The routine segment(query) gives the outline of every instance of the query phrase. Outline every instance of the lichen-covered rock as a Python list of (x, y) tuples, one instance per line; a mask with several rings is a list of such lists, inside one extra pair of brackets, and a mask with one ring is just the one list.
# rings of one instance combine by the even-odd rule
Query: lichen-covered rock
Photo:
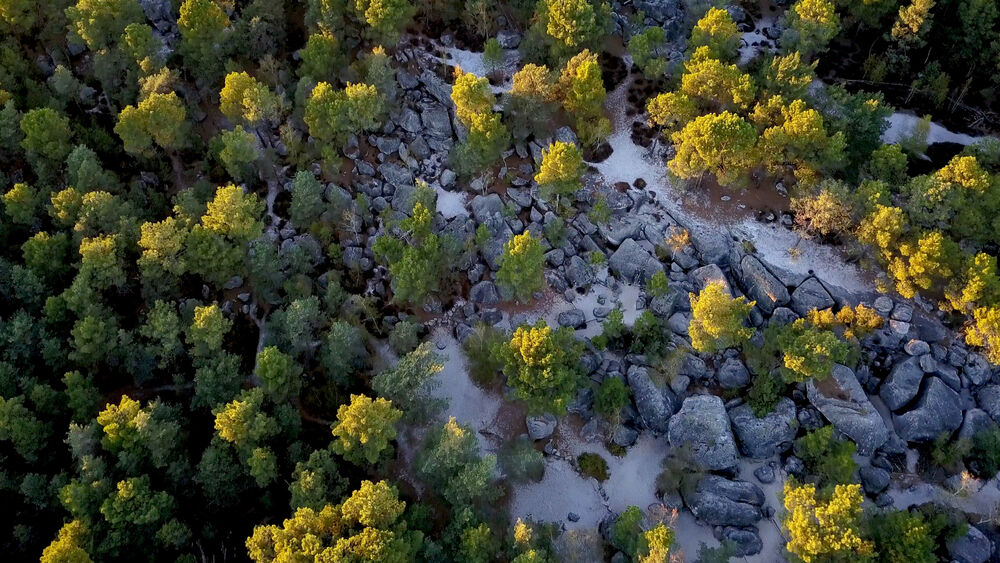
[(868, 398), (852, 370), (846, 366), (835, 364), (832, 375), (821, 382), (810, 380), (807, 384), (807, 396), (809, 401), (840, 432), (855, 442), (860, 455), (869, 455), (889, 439), (889, 431), (883, 419)]
[(880, 389), (879, 394), (886, 406), (892, 410), (897, 410), (909, 403), (917, 396), (924, 376), (924, 372), (919, 363), (919, 357), (908, 357), (907, 359), (894, 365), (889, 375), (882, 384)]
[(712, 526), (752, 526), (762, 518), (761, 507), (765, 500), (763, 491), (756, 485), (748, 481), (730, 480), (720, 476), (708, 474), (703, 476), (689, 475), (683, 479), (681, 491), (684, 502), (698, 519)]
[(740, 388), (749, 384), (750, 380), (749, 372), (744, 364), (738, 358), (729, 358), (718, 368), (717, 378), (721, 386), (727, 388)]
[(790, 300), (788, 291), (784, 284), (776, 277), (754, 256), (746, 255), (741, 260), (742, 279), (747, 295), (756, 302), (758, 307), (768, 315), (777, 307), (788, 304)]
[(924, 390), (914, 409), (894, 417), (894, 426), (899, 437), (909, 442), (928, 442), (933, 440), (943, 433), (949, 434), (959, 428), (963, 420), (960, 396), (937, 377), (930, 377), (924, 386)]
[(687, 448), (694, 463), (706, 470), (719, 470), (731, 468), (737, 464), (737, 451), (728, 416), (721, 398), (713, 395), (695, 395), (684, 400), (679, 412), (670, 418), (668, 436), (672, 448)]
[(782, 398), (773, 412), (763, 417), (756, 417), (750, 406), (745, 404), (736, 407), (729, 411), (729, 415), (733, 430), (738, 441), (741, 452), (748, 457), (758, 459), (765, 459), (784, 452), (791, 448), (797, 432), (798, 426), (794, 402), (787, 398)]
[(642, 366), (633, 365), (628, 369), (627, 380), (632, 392), (640, 418), (644, 425), (655, 432), (667, 432), (669, 427), (669, 421), (677, 406), (677, 400), (673, 392), (666, 388), (662, 388), (652, 381), (647, 369)]
[(609, 257), (609, 267), (610, 271), (625, 281), (631, 283), (639, 281), (648, 281), (657, 271), (663, 271), (663, 266), (656, 258), (634, 240), (630, 238), (623, 241), (619, 248)]
[(969, 526), (965, 535), (946, 544), (948, 553), (953, 560), (959, 563), (983, 563), (989, 559), (993, 549), (992, 543), (988, 537), (983, 534), (980, 530), (973, 526)]
[(538, 416), (528, 416), (525, 421), (529, 437), (534, 440), (541, 440), (550, 437), (553, 433), (557, 424), (557, 420), (555, 416), (551, 414), (546, 414)]

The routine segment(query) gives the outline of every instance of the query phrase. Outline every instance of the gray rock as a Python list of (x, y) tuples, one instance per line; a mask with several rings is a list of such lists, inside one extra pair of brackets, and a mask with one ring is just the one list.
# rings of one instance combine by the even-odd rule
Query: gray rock
[(884, 316), (886, 316), (890, 314), (893, 308), (893, 304), (892, 299), (888, 297), (883, 295), (876, 298), (873, 304), (876, 311)]
[(989, 363), (979, 353), (970, 353), (967, 357), (963, 370), (963, 375), (974, 385), (982, 385), (990, 379), (991, 372)]
[(529, 437), (533, 440), (541, 440), (550, 437), (553, 433), (557, 424), (557, 420), (555, 416), (551, 414), (546, 414), (533, 417), (532, 416), (526, 417), (525, 421)]
[(661, 23), (662, 23), (682, 17), (684, 10), (683, 3), (679, 0), (636, 0), (634, 3), (636, 8), (643, 11), (649, 17)]
[(904, 350), (908, 355), (915, 356), (921, 356), (930, 352), (930, 347), (928, 343), (922, 340), (910, 339), (904, 346)]
[(766, 463), (753, 471), (754, 476), (763, 484), (770, 484), (774, 482), (776, 478), (774, 467), (772, 467), (771, 463)]
[(422, 120), (415, 111), (409, 108), (405, 108), (399, 117), (397, 122), (401, 128), (410, 133), (418, 133), (421, 129)]
[(702, 290), (709, 284), (714, 282), (723, 283), (727, 293), (731, 296), (733, 295), (732, 289), (727, 278), (717, 264), (709, 264), (691, 271), (689, 275), (691, 279), (695, 284), (698, 292)]
[(989, 559), (993, 550), (992, 541), (974, 526), (968, 526), (968, 530), (964, 536), (955, 540), (951, 541), (946, 544), (947, 550), (952, 559), (960, 563), (983, 563)]
[(685, 447), (690, 449), (693, 461), (706, 470), (722, 470), (735, 466), (737, 461), (737, 449), (724, 405), (720, 397), (710, 395), (697, 395), (685, 399), (679, 412), (669, 420), (668, 438), (673, 448)]
[(441, 172), (440, 179), (440, 185), (445, 188), (448, 188), (454, 185), (457, 177), (457, 174), (453, 171), (449, 169), (446, 169)]
[(750, 384), (750, 376), (746, 367), (738, 358), (727, 358), (719, 369), (717, 374), (717, 378), (721, 386), (727, 388), (740, 388)]
[(677, 407), (677, 399), (669, 389), (661, 388), (654, 383), (649, 375), (647, 368), (641, 366), (633, 365), (628, 369), (627, 380), (632, 392), (640, 418), (644, 425), (655, 432), (667, 432), (669, 427), (669, 421)]
[(751, 556), (759, 554), (763, 548), (763, 544), (756, 527), (736, 527), (728, 526), (723, 529), (721, 536), (721, 541), (728, 541), (735, 545), (734, 556), (739, 557)]
[(497, 33), (496, 37), (502, 49), (517, 49), (521, 41), (521, 34), (515, 31), (507, 30), (502, 30)]
[(768, 326), (775, 326), (780, 327), (790, 324), (800, 317), (792, 310), (786, 307), (779, 307), (774, 310), (768, 323)]
[(566, 267), (565, 272), (567, 283), (572, 287), (586, 287), (592, 284), (595, 279), (595, 275), (592, 266), (584, 260), (579, 255), (575, 255), (570, 258), (569, 263)]
[(174, 21), (172, 15), (171, 4), (169, 0), (139, 0), (139, 3), (146, 17), (159, 29), (163, 30), (159, 24), (166, 23), (168, 24)]
[(427, 134), (437, 138), (450, 139), (452, 136), (452, 130), (451, 119), (448, 110), (443, 106), (439, 104), (430, 104), (421, 111), (421, 121)]
[(572, 144), (579, 144), (577, 136), (571, 127), (564, 125), (557, 130), (554, 136), (556, 141)]
[(612, 436), (612, 441), (617, 445), (621, 447), (630, 447), (635, 443), (640, 433), (633, 428), (620, 424), (614, 428)]
[(909, 442), (928, 442), (933, 440), (943, 433), (950, 433), (959, 428), (963, 420), (960, 396), (937, 377), (930, 377), (924, 386), (924, 390), (914, 409), (894, 417), (894, 426), (899, 437)]
[(561, 249), (556, 248), (545, 253), (545, 259), (548, 264), (554, 267), (559, 267), (564, 263), (565, 259), (565, 252)]
[(965, 412), (963, 422), (956, 436), (957, 439), (971, 440), (973, 436), (981, 432), (989, 430), (996, 427), (996, 423), (990, 417), (986, 412), (978, 408), (970, 408)]
[(837, 430), (854, 441), (860, 455), (870, 455), (889, 438), (889, 431), (880, 415), (868, 398), (851, 369), (839, 364), (835, 364), (832, 375), (821, 382), (811, 380), (807, 382), (807, 397), (811, 404), (824, 415)]
[(892, 410), (898, 410), (913, 400), (918, 394), (924, 373), (919, 363), (919, 358), (910, 357), (894, 365), (889, 375), (882, 384), (879, 395), (888, 407)]
[(498, 194), (493, 193), (486, 195), (478, 195), (471, 200), (470, 207), (477, 223), (484, 223), (488, 218), (501, 215), (503, 208), (503, 203)]
[(495, 285), (492, 281), (485, 280), (478, 283), (470, 288), (469, 293), (469, 300), (479, 305), (490, 307), (497, 305), (500, 301), (500, 296)]
[(408, 185), (412, 185), (414, 180), (412, 171), (404, 166), (394, 163), (387, 162), (382, 164), (378, 168), (379, 172), (387, 182), (396, 186)]
[(756, 257), (748, 255), (741, 259), (742, 279), (748, 296), (756, 301), (758, 307), (768, 315), (777, 307), (788, 304), (790, 299), (787, 289)]
[(695, 475), (685, 478), (681, 491), (683, 499), (696, 518), (712, 526), (752, 526), (762, 518), (761, 507), (764, 501), (763, 491), (757, 486), (747, 481), (732, 481), (720, 476), (710, 474), (699, 477)]
[(833, 299), (821, 283), (815, 278), (809, 278), (799, 285), (791, 295), (790, 308), (794, 310), (799, 316), (805, 316), (807, 312), (816, 309), (823, 310), (834, 306), (835, 303)]
[(609, 258), (609, 270), (626, 282), (633, 283), (640, 281), (648, 281), (657, 271), (663, 271), (663, 266), (657, 259), (634, 240), (630, 238), (623, 241), (620, 247)]
[(1000, 385), (986, 385), (980, 389), (976, 395), (976, 400), (979, 407), (983, 410), (996, 422), (1000, 425)]
[(888, 487), (890, 479), (890, 473), (884, 469), (868, 466), (864, 466), (859, 469), (859, 474), (862, 486), (867, 494), (873, 497), (883, 491)]
[(576, 308), (570, 310), (559, 313), (558, 318), (558, 323), (561, 327), (578, 328), (586, 328), (586, 317), (583, 310)]
[(798, 428), (795, 405), (793, 401), (787, 398), (782, 398), (774, 411), (763, 417), (756, 417), (748, 403), (738, 406), (729, 411), (730, 421), (742, 453), (748, 457), (758, 459), (766, 459), (789, 450), (793, 444)]

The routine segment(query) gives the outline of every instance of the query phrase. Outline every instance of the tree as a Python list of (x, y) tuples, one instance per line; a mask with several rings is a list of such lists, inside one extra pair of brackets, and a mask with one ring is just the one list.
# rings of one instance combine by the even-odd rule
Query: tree
[(33, 462), (37, 460), (39, 452), (45, 448), (47, 440), (51, 432), (48, 426), (29, 409), (24, 406), (24, 396), (19, 396), (6, 399), (0, 396), (0, 442), (10, 442), (16, 452), (26, 461)]
[(398, 41), (399, 33), (411, 20), (416, 9), (406, 0), (349, 0), (356, 14), (368, 25), (369, 35), (375, 40), (386, 45), (393, 45)]
[(546, 130), (554, 110), (553, 103), (556, 97), (554, 77), (548, 67), (530, 63), (525, 65), (513, 75), (511, 89), (506, 101), (505, 117), (515, 137), (522, 140), (531, 134)]
[(809, 87), (816, 78), (815, 72), (818, 61), (807, 63), (803, 61), (801, 53), (796, 51), (785, 55), (775, 55), (770, 58), (763, 70), (763, 89), (772, 93), (784, 96), (790, 99), (802, 99), (807, 95)]
[(638, 563), (667, 563), (670, 559), (668, 554), (672, 546), (675, 533), (662, 522), (661, 522), (652, 529), (647, 531), (643, 535), (643, 544), (638, 551), (637, 556)]
[(973, 310), (973, 321), (966, 331), (965, 340), (970, 345), (984, 347), (988, 359), (994, 364), (1000, 364), (1000, 308), (991, 306), (987, 307), (979, 307)]
[(588, 50), (584, 50), (571, 59), (563, 70), (558, 85), (560, 95), (564, 109), (576, 120), (576, 130), (583, 144), (593, 146), (610, 134), (610, 122), (604, 115), (603, 105), (606, 98), (606, 94), (597, 57)]
[(256, 370), (257, 377), (261, 380), (262, 386), (269, 396), (277, 402), (284, 402), (298, 396), (301, 388), (301, 378), (302, 368), (289, 356), (283, 353), (277, 348), (273, 346), (267, 346), (257, 355)]
[(869, 516), (867, 528), (878, 551), (876, 560), (880, 563), (933, 563), (939, 560), (935, 553), (937, 546), (937, 531), (933, 522), (928, 522), (920, 511), (894, 510), (887, 512)]
[(853, 222), (852, 217), (852, 209), (848, 200), (846, 186), (836, 181), (823, 181), (820, 185), (817, 193), (802, 197), (792, 197), (791, 202), (791, 207), (795, 214), (795, 220), (798, 225), (807, 230), (825, 236), (847, 232)]
[(469, 176), (475, 173), (480, 172), (491, 166), (502, 157), (504, 152), (510, 144), (511, 138), (508, 129), (504, 126), (500, 115), (492, 112), (473, 114), (470, 119), (468, 139), (456, 148), (451, 160), (456, 171), (464, 176)]
[(629, 40), (628, 47), (634, 62), (643, 72), (645, 76), (654, 79), (661, 77), (667, 72), (669, 62), (665, 57), (660, 56), (665, 38), (665, 32), (663, 28), (658, 26), (648, 27), (641, 33), (635, 35)]
[(320, 82), (314, 87), (306, 105), (304, 119), (312, 136), (321, 141), (332, 142), (338, 145), (346, 141), (347, 136), (376, 128), (383, 110), (384, 98), (372, 85), (349, 83), (344, 90), (335, 90), (328, 82)]
[(631, 557), (637, 556), (644, 540), (642, 525), (643, 514), (639, 507), (633, 505), (626, 508), (615, 520), (611, 527), (610, 538), (612, 545)]
[(960, 255), (959, 248), (955, 242), (938, 231), (933, 231), (921, 235), (917, 241), (906, 241), (899, 244), (898, 249), (899, 255), (892, 258), (887, 269), (895, 281), (896, 290), (905, 297), (912, 298), (920, 290), (928, 290), (940, 284), (942, 286), (954, 275), (958, 267), (957, 259)]
[(462, 123), (469, 127), (474, 116), (492, 113), (495, 100), (488, 80), (484, 77), (479, 77), (471, 73), (464, 72), (460, 67), (455, 67), (454, 75), (455, 79), (452, 88), (451, 97), (456, 109), (456, 115)]
[(614, 420), (616, 420), (622, 409), (628, 402), (629, 391), (622, 379), (615, 377), (607, 377), (598, 388), (595, 394), (594, 409), (596, 412)]
[(597, 6), (586, 0), (543, 0), (538, 7), (539, 22), (555, 45), (555, 52), (564, 53), (578, 51), (581, 47), (594, 46), (606, 29), (608, 6), (603, 3)]
[(811, 484), (798, 485), (791, 479), (784, 484), (784, 505), (787, 512), (782, 524), (789, 538), (785, 549), (806, 563), (834, 558), (867, 557), (874, 553), (874, 544), (860, 536), (860, 521), (863, 497), (857, 484), (837, 485), (829, 499), (818, 498), (815, 486)]
[(342, 321), (334, 321), (328, 328), (321, 351), (321, 361), (329, 376), (333, 381), (343, 384), (348, 383), (360, 371), (368, 367), (368, 355), (361, 332), (357, 327)]
[(725, 61), (734, 61), (737, 57), (740, 37), (741, 35), (735, 23), (727, 10), (711, 7), (697, 23), (691, 31), (691, 38), (689, 42), (689, 47), (692, 51), (702, 46), (706, 46), (711, 57), (717, 59)]
[(484, 45), (483, 56), (483, 60), (490, 73), (494, 74), (503, 66), (505, 55), (503, 50), (497, 38), (493, 37), (486, 41)]
[(397, 431), (395, 425), (404, 413), (393, 407), (392, 402), (380, 397), (373, 400), (365, 395), (352, 395), (349, 404), (342, 405), (338, 408), (337, 421), (333, 426), (333, 434), (336, 439), (331, 446), (335, 452), (356, 465), (375, 464), (391, 449), (390, 442), (396, 437)]
[(221, 52), (223, 47), (221, 39), (225, 37), (224, 31), (230, 24), (229, 19), (219, 5), (211, 0), (184, 0), (180, 7), (177, 23), (181, 36), (181, 51), (191, 69), (204, 81), (212, 80), (221, 66)]
[(94, 191), (100, 189), (109, 189), (115, 187), (118, 183), (113, 173), (108, 171), (103, 168), (95, 152), (85, 145), (78, 145), (71, 151), (66, 160), (67, 178), (69, 184), (84, 192)]
[(220, 110), (231, 122), (236, 123), (244, 122), (252, 126), (271, 120), (276, 120), (279, 116), (279, 101), (276, 95), (270, 92), (266, 85), (256, 80), (245, 72), (231, 72), (225, 78), (225, 82), (220, 94)]
[(245, 243), (258, 237), (263, 229), (260, 218), (263, 212), (263, 203), (258, 200), (257, 194), (246, 194), (240, 187), (231, 184), (217, 188), (214, 199), (207, 203), (205, 214), (201, 217), (201, 222), (205, 229), (233, 240)]
[(899, 8), (898, 17), (891, 30), (891, 37), (905, 47), (919, 47), (923, 45), (923, 37), (931, 26), (932, 18), (930, 11), (935, 4), (935, 0), (913, 0), (909, 5)]
[(669, 171), (684, 179), (690, 179), (706, 173), (713, 173), (721, 185), (729, 185), (746, 176), (756, 163), (755, 150), (757, 134), (753, 126), (740, 116), (727, 112), (719, 114), (710, 114), (699, 117), (690, 122), (680, 131), (670, 136), (676, 147), (676, 155), (668, 164)]
[(733, 64), (727, 64), (711, 56), (707, 45), (697, 48), (685, 64), (685, 72), (681, 78), (681, 92), (688, 96), (699, 99), (718, 108), (733, 110), (746, 108), (754, 99), (756, 88), (751, 77)]
[(757, 104), (751, 119), (764, 129), (759, 141), (759, 150), (770, 170), (776, 174), (789, 164), (795, 167), (796, 176), (808, 178), (839, 168), (844, 159), (846, 141), (843, 133), (827, 134), (823, 118), (816, 110), (807, 108), (802, 99), (786, 104), (781, 96), (774, 96), (764, 103)]
[(569, 403), (575, 396), (581, 382), (579, 362), (582, 346), (573, 338), (572, 330), (564, 327), (553, 331), (542, 319), (533, 326), (523, 325), (517, 328), (508, 343), (497, 350), (497, 354), (504, 360), (503, 372), (508, 376), (508, 384), (513, 387), (518, 398), (526, 402), (529, 410), (537, 412), (550, 412), (559, 415), (564, 413)]
[(154, 35), (151, 27), (143, 23), (130, 23), (125, 29), (121, 39), (121, 48), (130, 54), (142, 72), (148, 75), (160, 69), (163, 63), (159, 53), (161, 46), (160, 42)]
[(199, 362), (194, 374), (195, 396), (191, 401), (194, 406), (206, 408), (211, 408), (219, 404), (231, 401), (239, 394), (244, 378), (240, 370), (239, 356), (227, 353), (218, 353)]
[(312, 452), (306, 461), (296, 463), (292, 476), (293, 480), (289, 486), (291, 496), (290, 505), (293, 510), (303, 507), (319, 510), (325, 505), (340, 497), (347, 491), (348, 480), (340, 475), (338, 464), (329, 449), (320, 449)]
[(323, 187), (312, 172), (305, 170), (297, 172), (293, 179), (291, 188), (292, 196), (289, 212), (290, 219), (294, 225), (301, 229), (307, 229), (318, 220), (323, 211)]
[(55, 540), (43, 550), (39, 563), (92, 563), (92, 560), (83, 546), (88, 544), (86, 527), (78, 520), (74, 520), (65, 524), (61, 527)]
[(219, 137), (222, 147), (219, 153), (219, 158), (229, 175), (238, 180), (246, 179), (250, 174), (250, 165), (260, 157), (256, 137), (245, 130), (238, 124), (234, 129), (220, 133)]
[(201, 356), (213, 355), (219, 352), (226, 334), (232, 329), (233, 322), (226, 318), (216, 303), (206, 306), (195, 306), (193, 321), (187, 332), (187, 343), (193, 347), (192, 353)]
[(685, 126), (699, 115), (698, 107), (692, 99), (683, 93), (675, 92), (668, 92), (657, 95), (648, 102), (647, 109), (650, 124), (663, 128), (666, 133), (674, 133)]
[(263, 411), (264, 394), (261, 388), (255, 388), (243, 392), (235, 399), (228, 403), (217, 406), (213, 411), (215, 418), (214, 426), (217, 434), (221, 439), (233, 444), (241, 451), (248, 452), (256, 448), (258, 444), (278, 434), (280, 430), (277, 422)]
[(810, 474), (816, 475), (821, 485), (826, 488), (839, 484), (850, 484), (857, 466), (853, 458), (856, 451), (856, 446), (853, 441), (834, 438), (832, 425), (828, 425), (808, 433), (795, 441), (795, 453), (804, 463)]
[(582, 155), (575, 144), (559, 141), (555, 141), (542, 151), (542, 161), (538, 172), (535, 176), (535, 180), (543, 191), (544, 197), (550, 198), (555, 194), (557, 207), (559, 207), (560, 196), (571, 196), (582, 188), (581, 176), (585, 168)]
[(2, 199), (7, 216), (16, 223), (24, 225), (30, 225), (36, 221), (36, 215), (39, 197), (36, 190), (26, 183), (16, 183), (9, 191), (3, 194)]
[(21, 145), (28, 152), (54, 162), (62, 163), (72, 148), (70, 142), (72, 135), (69, 124), (69, 120), (62, 114), (50, 108), (34, 108), (25, 113), (20, 122), (20, 128), (24, 135)]
[(388, 563), (401, 563), (416, 559), (424, 537), (420, 532), (407, 530), (406, 522), (401, 520), (406, 504), (398, 499), (398, 490), (384, 481), (362, 481), (360, 488), (340, 505), (326, 505), (317, 510), (306, 507), (297, 509), (292, 518), (286, 519), (281, 527), (274, 525), (256, 527), (251, 537), (246, 540), (249, 557), (256, 563), (265, 563), (316, 558), (334, 560), (365, 561), (384, 561)]
[(183, 146), (186, 133), (186, 110), (182, 102), (174, 91), (167, 94), (153, 93), (136, 106), (126, 106), (120, 113), (114, 131), (121, 139), (127, 152), (138, 154), (150, 154), (153, 143), (166, 150), (176, 150)]
[(528, 301), (534, 292), (540, 290), (545, 286), (544, 272), (544, 254), (539, 239), (534, 238), (529, 231), (516, 235), (506, 243), (497, 275), (497, 282), (519, 301)]
[(431, 343), (425, 342), (415, 350), (403, 356), (395, 366), (380, 373), (372, 379), (372, 389), (380, 395), (390, 400), (395, 405), (404, 411), (408, 418), (421, 422), (428, 419), (440, 405), (440, 401), (433, 400), (429, 392), (440, 383), (433, 379), (444, 367), (441, 357), (432, 351)]
[(299, 70), (300, 76), (308, 77), (315, 81), (329, 81), (335, 78), (338, 70), (342, 67), (344, 55), (337, 37), (331, 31), (319, 31), (309, 35), (305, 45), (299, 52), (301, 63)]
[(689, 293), (692, 313), (688, 329), (693, 346), (698, 352), (711, 353), (720, 350), (740, 346), (753, 335), (753, 330), (746, 327), (743, 324), (756, 302), (747, 302), (746, 297), (731, 298), (722, 282), (711, 282), (697, 295)]
[(496, 462), (495, 456), (480, 457), (478, 440), (470, 427), (458, 424), (454, 417), (450, 417), (448, 422), (441, 426), (433, 428), (425, 439), (415, 465), (416, 473), (445, 499), (454, 510), (480, 502), (487, 502), (495, 499), (497, 493), (492, 483), (493, 472)]
[(144, 22), (145, 16), (139, 3), (135, 0), (78, 0), (75, 6), (68, 7), (65, 11), (67, 19), (73, 32), (83, 39), (89, 49), (96, 51), (106, 48), (119, 41), (129, 24)]
[(840, 20), (833, 3), (829, 0), (799, 0), (786, 14), (785, 31), (781, 39), (781, 44), (786, 53), (797, 51), (807, 59), (811, 59), (816, 55), (826, 50), (828, 43), (836, 36), (840, 29)]

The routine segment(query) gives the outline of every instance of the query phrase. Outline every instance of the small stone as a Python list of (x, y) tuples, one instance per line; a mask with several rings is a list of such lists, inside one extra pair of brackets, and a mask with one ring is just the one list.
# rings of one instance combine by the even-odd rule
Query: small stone
[(577, 522), (580, 520), (580, 516), (577, 514), (573, 512), (569, 512), (567, 515), (567, 519), (571, 522)]
[(930, 352), (930, 347), (927, 342), (920, 340), (913, 339), (904, 344), (904, 351), (911, 356), (921, 356)]

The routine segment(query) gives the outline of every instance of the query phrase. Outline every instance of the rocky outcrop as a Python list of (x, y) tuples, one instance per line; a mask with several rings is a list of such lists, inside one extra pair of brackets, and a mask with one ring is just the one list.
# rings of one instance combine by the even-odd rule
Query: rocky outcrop
[(740, 264), (744, 289), (748, 296), (755, 301), (758, 307), (767, 314), (772, 313), (775, 308), (789, 303), (790, 297), (787, 289), (783, 283), (776, 277), (754, 256), (747, 255), (742, 258)]
[(892, 410), (898, 410), (912, 401), (918, 394), (924, 374), (917, 357), (910, 357), (905, 360), (894, 365), (889, 375), (882, 384), (879, 394), (886, 406)]
[(669, 420), (676, 410), (677, 406), (677, 400), (672, 391), (666, 388), (662, 388), (652, 381), (648, 369), (642, 366), (633, 365), (628, 369), (627, 380), (634, 397), (639, 416), (645, 427), (655, 432), (667, 432), (669, 427)]
[(757, 486), (747, 481), (731, 480), (715, 475), (700, 476), (694, 475), (684, 479), (681, 492), (684, 502), (691, 510), (695, 517), (707, 524), (714, 526), (752, 526), (762, 518), (761, 508), (765, 500), (763, 491)]
[(832, 375), (821, 382), (810, 380), (807, 384), (807, 397), (811, 404), (840, 432), (854, 441), (861, 455), (869, 455), (889, 439), (889, 431), (884, 421), (869, 399), (851, 369), (839, 364), (835, 364)]
[(965, 535), (957, 539), (948, 542), (946, 545), (948, 553), (952, 560), (961, 563), (985, 563), (990, 557), (993, 550), (993, 545), (989, 538), (974, 526), (969, 526)]
[(647, 281), (658, 271), (663, 271), (663, 265), (648, 251), (641, 246), (634, 240), (630, 238), (623, 241), (620, 247), (609, 257), (609, 268), (611, 272), (628, 283)]
[(933, 440), (943, 433), (949, 434), (959, 428), (963, 420), (960, 396), (937, 377), (929, 377), (925, 385), (923, 392), (914, 409), (894, 417), (894, 426), (899, 437), (909, 442), (928, 442)]
[(763, 417), (756, 417), (748, 403), (738, 406), (729, 411), (730, 421), (742, 453), (749, 458), (765, 459), (784, 452), (791, 448), (799, 426), (796, 417), (796, 409), (794, 404), (789, 398), (782, 398), (773, 412), (769, 413)]
[(718, 470), (729, 469), (737, 464), (737, 450), (727, 414), (721, 398), (713, 395), (695, 395), (684, 400), (679, 412), (669, 420), (668, 437), (672, 448), (684, 448), (690, 453), (692, 462), (706, 470)]

